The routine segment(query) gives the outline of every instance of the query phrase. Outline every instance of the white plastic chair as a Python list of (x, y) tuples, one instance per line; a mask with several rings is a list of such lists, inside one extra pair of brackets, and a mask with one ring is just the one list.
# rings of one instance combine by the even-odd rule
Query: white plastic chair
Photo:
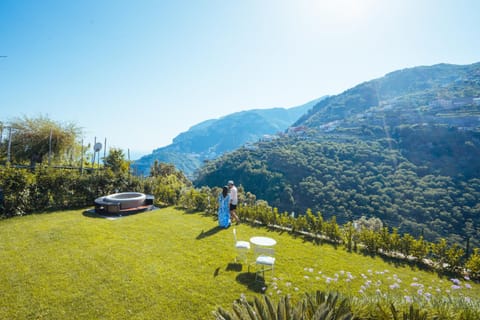
[(254, 246), (255, 257), (256, 255), (255, 261), (256, 273), (255, 280), (257, 280), (259, 274), (262, 273), (263, 280), (265, 280), (265, 271), (272, 270), (272, 278), (273, 276), (275, 260), (275, 253), (274, 248), (268, 247)]
[(237, 239), (236, 228), (233, 228), (233, 232), (235, 244), (235, 248), (237, 252), (237, 255), (235, 259), (235, 262), (237, 262), (237, 258), (240, 258), (245, 261), (246, 264), (247, 260), (247, 253), (249, 252), (250, 248), (250, 242), (246, 241), (239, 240)]

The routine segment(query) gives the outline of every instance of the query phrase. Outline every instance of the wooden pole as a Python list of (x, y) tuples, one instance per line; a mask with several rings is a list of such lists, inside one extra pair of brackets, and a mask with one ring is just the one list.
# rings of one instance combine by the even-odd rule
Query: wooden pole
[(128, 157), (128, 172), (129, 180), (131, 175), (130, 158), (130, 150), (128, 147), (127, 151)]
[(52, 129), (50, 130), (49, 141), (49, 155), (48, 162), (49, 166), (51, 165), (51, 161), (52, 147)]
[(84, 141), (82, 137), (81, 144), (81, 160), (80, 169), (80, 173), (83, 174), (83, 165), (84, 157), (83, 159), (84, 155), (84, 147), (83, 145)]
[(96, 141), (96, 137), (94, 137), (94, 145), (93, 143), (94, 150), (92, 162), (92, 167), (94, 167), (95, 161), (95, 156), (96, 152), (95, 149)]
[(8, 140), (7, 157), (7, 164), (10, 164), (11, 156), (11, 147), (12, 131), (12, 127), (9, 127), (9, 136)]

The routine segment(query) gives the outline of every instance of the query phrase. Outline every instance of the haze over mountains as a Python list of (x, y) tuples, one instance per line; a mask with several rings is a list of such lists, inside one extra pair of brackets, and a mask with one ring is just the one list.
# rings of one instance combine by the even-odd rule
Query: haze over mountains
[(296, 107), (288, 108), (255, 109), (231, 114), (220, 118), (207, 120), (196, 125), (174, 138), (172, 144), (165, 147), (159, 148), (135, 161), (132, 166), (135, 173), (139, 175), (148, 175), (149, 171), (155, 160), (173, 164), (187, 176), (192, 177), (193, 173), (207, 160), (212, 160), (222, 155), (226, 152), (232, 151), (248, 143), (252, 143), (271, 135), (282, 132), (325, 97), (322, 97)]

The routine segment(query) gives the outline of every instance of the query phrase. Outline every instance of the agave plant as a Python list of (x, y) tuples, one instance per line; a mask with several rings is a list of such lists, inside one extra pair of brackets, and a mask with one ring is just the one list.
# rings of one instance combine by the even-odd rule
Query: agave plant
[(409, 308), (402, 311), (396, 309), (393, 303), (392, 303), (389, 310), (385, 310), (378, 304), (377, 313), (371, 317), (374, 319), (381, 319), (404, 320), (417, 320), (438, 319), (434, 317), (433, 318), (429, 317), (428, 312), (425, 311), (418, 308), (413, 305), (410, 305)]
[(268, 296), (264, 295), (261, 298), (255, 297), (253, 302), (249, 302), (243, 297), (232, 305), (233, 312), (227, 311), (220, 307), (213, 313), (216, 320), (275, 320), (279, 319), (286, 320), (350, 320), (354, 319), (347, 300), (343, 298), (339, 303), (339, 297), (337, 293), (329, 294), (318, 291), (313, 294), (307, 294), (293, 307), (289, 296), (283, 296), (276, 305)]

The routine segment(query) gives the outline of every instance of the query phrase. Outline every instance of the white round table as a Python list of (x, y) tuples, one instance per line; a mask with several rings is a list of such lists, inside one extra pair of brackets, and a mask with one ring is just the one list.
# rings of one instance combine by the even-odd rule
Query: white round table
[(250, 237), (250, 242), (255, 245), (260, 246), (273, 246), (276, 244), (276, 240), (273, 239), (268, 237), (260, 236)]

